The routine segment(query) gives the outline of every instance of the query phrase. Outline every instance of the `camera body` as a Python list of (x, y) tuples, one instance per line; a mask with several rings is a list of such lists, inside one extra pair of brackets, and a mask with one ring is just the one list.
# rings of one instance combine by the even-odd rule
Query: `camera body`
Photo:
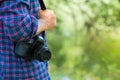
[(16, 43), (15, 50), (15, 54), (20, 57), (27, 59), (27, 60), (38, 59), (38, 60), (43, 62), (46, 61), (50, 60), (51, 56), (51, 53), (49, 49), (47, 49), (49, 48), (45, 46), (45, 42), (43, 38), (40, 36), (35, 36), (35, 37), (31, 39), (28, 41), (21, 41)]

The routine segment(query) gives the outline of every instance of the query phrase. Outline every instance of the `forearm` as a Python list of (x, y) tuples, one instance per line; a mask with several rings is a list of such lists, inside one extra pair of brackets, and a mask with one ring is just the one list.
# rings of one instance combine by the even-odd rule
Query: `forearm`
[(39, 19), (38, 22), (38, 27), (36, 32), (36, 36), (37, 35), (46, 30), (46, 26), (44, 21), (41, 19)]
[(38, 34), (43, 31), (52, 29), (53, 28), (56, 26), (56, 17), (53, 11), (51, 10), (40, 10), (38, 13), (39, 18), (38, 23), (38, 28), (36, 34)]

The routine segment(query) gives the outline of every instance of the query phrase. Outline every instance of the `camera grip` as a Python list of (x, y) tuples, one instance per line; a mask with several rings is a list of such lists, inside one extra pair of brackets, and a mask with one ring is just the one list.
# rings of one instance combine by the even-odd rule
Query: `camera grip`
[(30, 55), (31, 50), (32, 40), (27, 42), (23, 41), (20, 41), (16, 43), (15, 44), (15, 48), (14, 49), (15, 53), (17, 56), (25, 58), (29, 56), (27, 55)]

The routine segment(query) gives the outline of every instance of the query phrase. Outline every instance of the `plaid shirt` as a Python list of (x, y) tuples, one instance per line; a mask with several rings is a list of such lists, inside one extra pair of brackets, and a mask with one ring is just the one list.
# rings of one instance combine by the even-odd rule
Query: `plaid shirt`
[(0, 0), (0, 80), (50, 80), (50, 78), (48, 72), (48, 66), (47, 62), (40, 62), (37, 60), (27, 61), (22, 58), (18, 58), (15, 56), (14, 49), (14, 41), (17, 41), (29, 39), (35, 36), (37, 30), (38, 24), (38, 17), (37, 13), (39, 9), (39, 4), (38, 0)]

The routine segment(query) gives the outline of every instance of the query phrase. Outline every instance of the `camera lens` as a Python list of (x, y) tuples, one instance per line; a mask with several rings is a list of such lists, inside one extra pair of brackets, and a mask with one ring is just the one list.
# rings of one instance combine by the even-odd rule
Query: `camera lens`
[(34, 57), (40, 61), (44, 62), (45, 61), (49, 61), (51, 57), (51, 53), (49, 49), (46, 47), (44, 47), (40, 50), (36, 50), (34, 54)]

